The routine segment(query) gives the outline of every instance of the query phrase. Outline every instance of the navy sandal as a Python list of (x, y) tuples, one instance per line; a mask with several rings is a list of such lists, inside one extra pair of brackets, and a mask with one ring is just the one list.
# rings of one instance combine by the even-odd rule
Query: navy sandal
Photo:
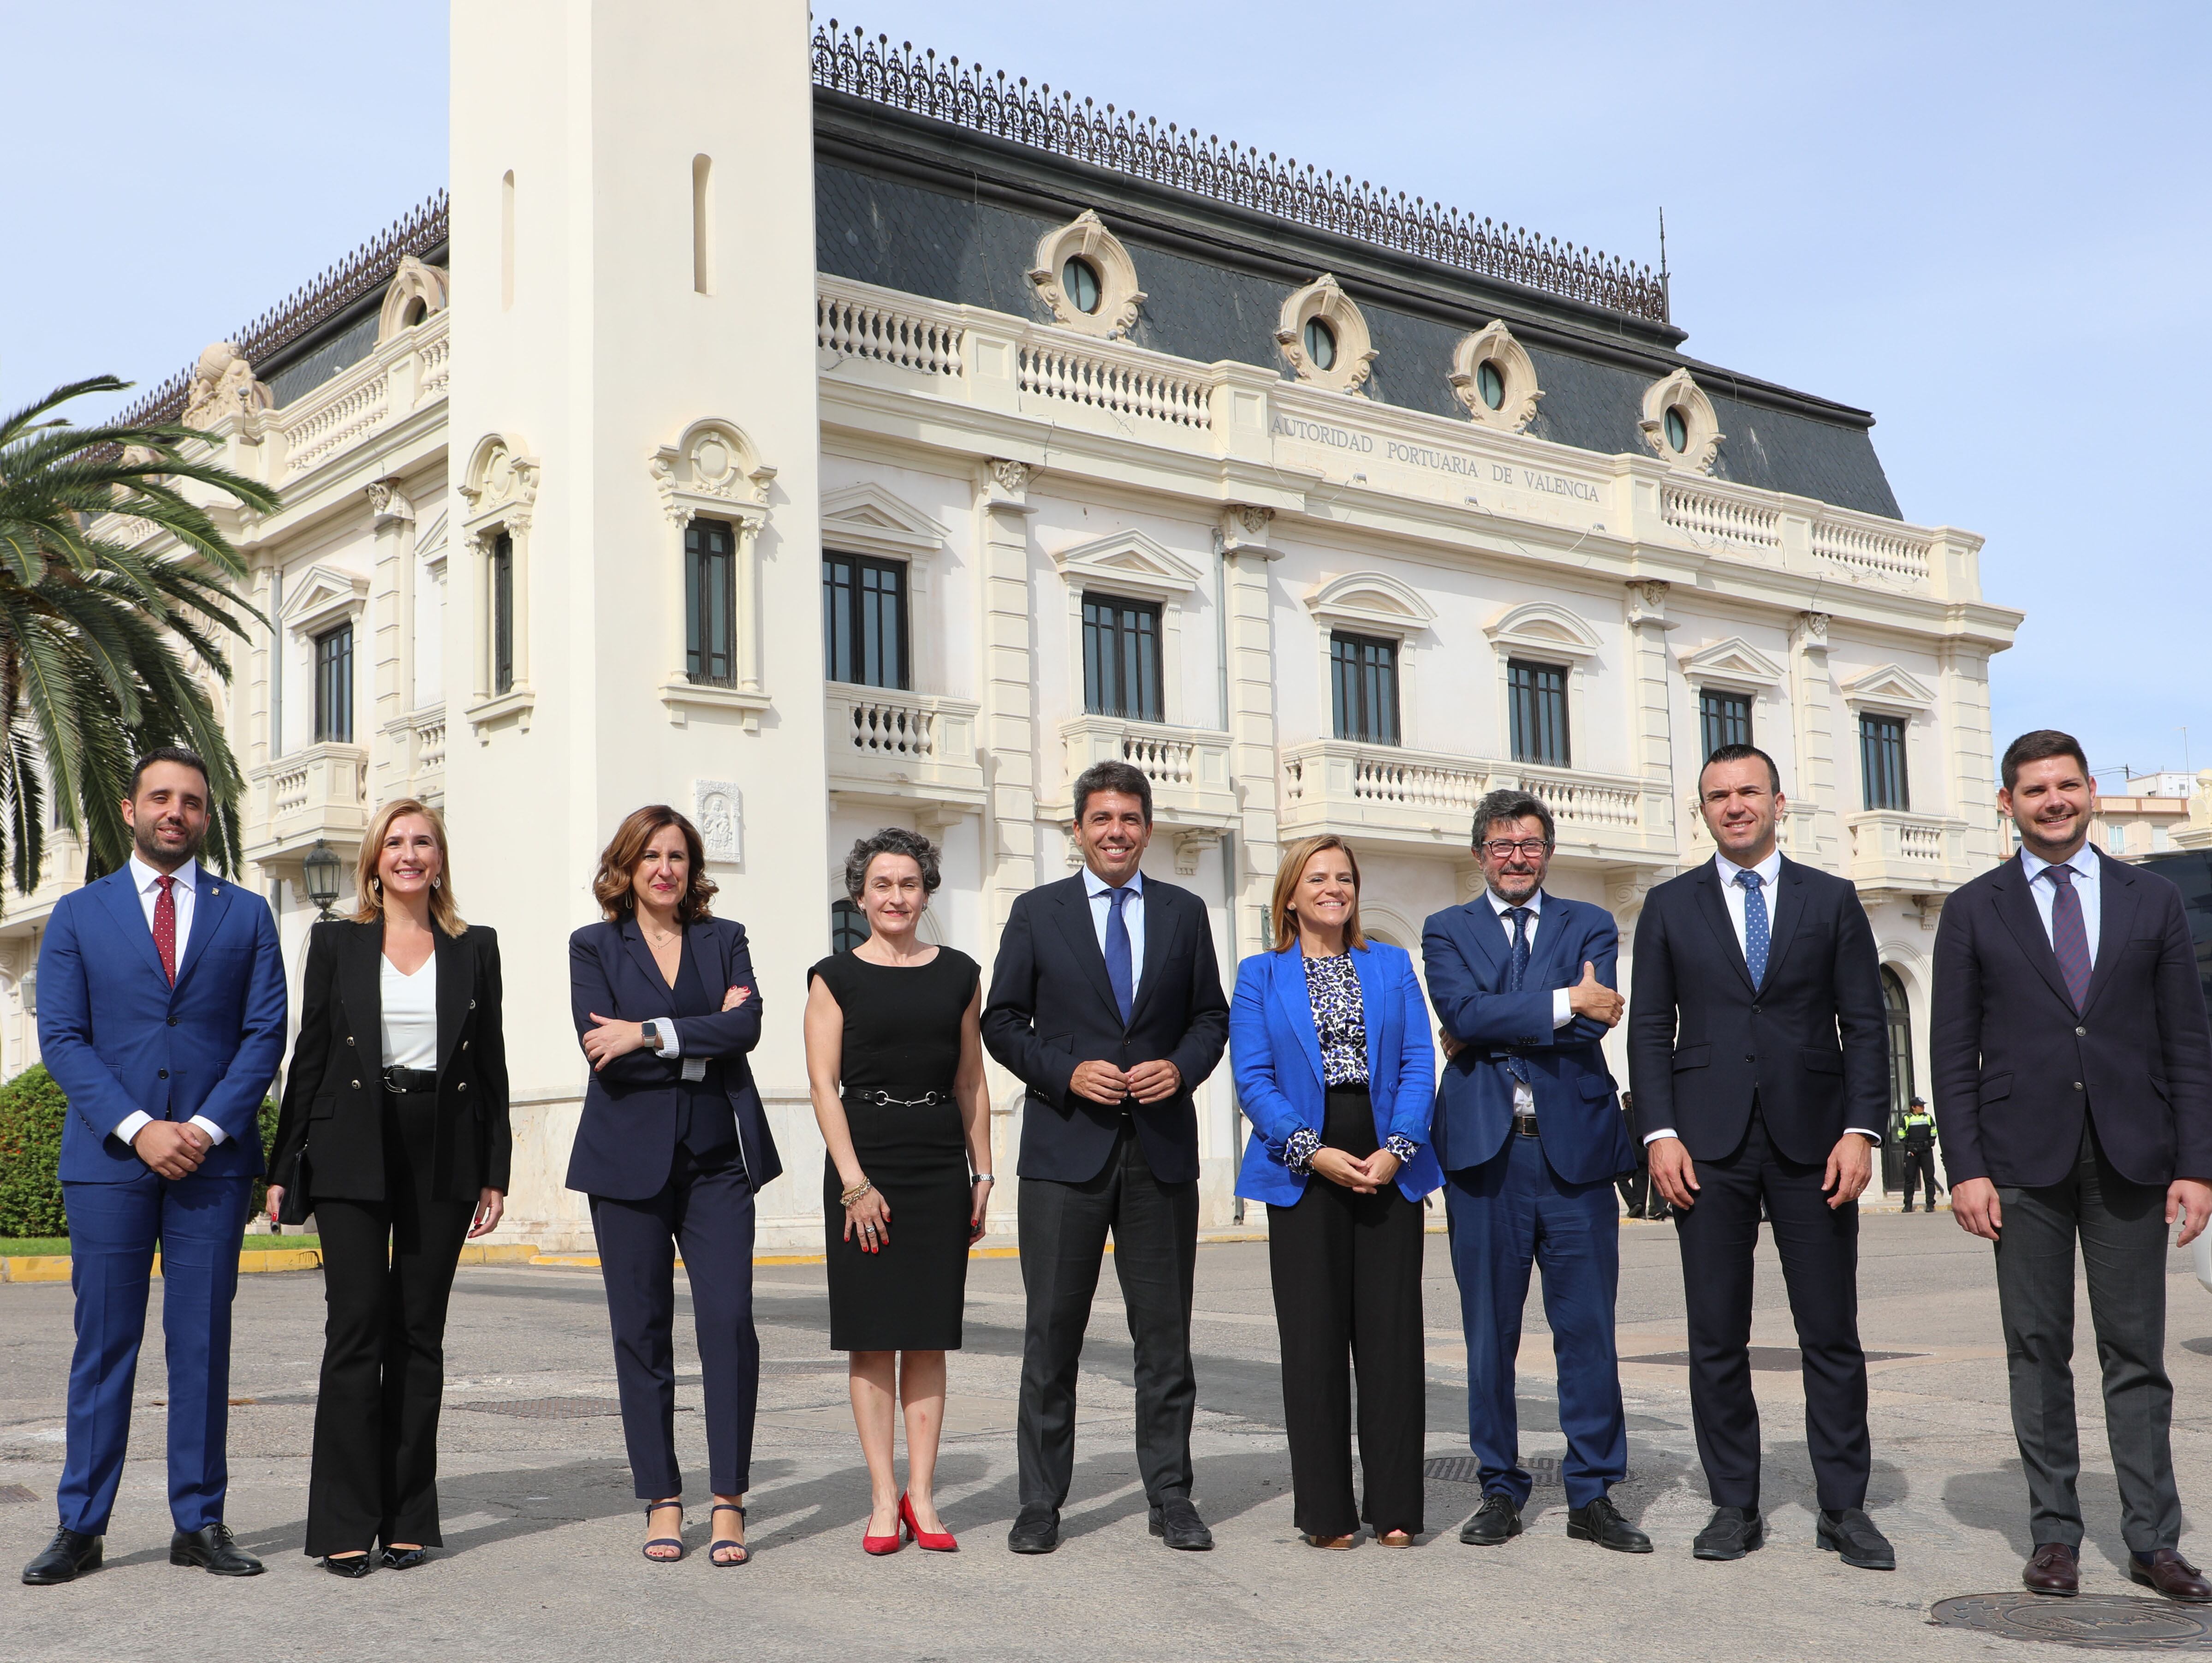
[[(726, 1568), (744, 1565), (750, 1561), (749, 1551), (743, 1541), (715, 1541), (709, 1546), (710, 1562), (718, 1567)], [(718, 1514), (725, 1511), (735, 1513), (742, 1522), (746, 1516), (746, 1508), (742, 1505), (717, 1503), (711, 1509), (711, 1514)], [(720, 1556), (733, 1551), (738, 1556), (730, 1559)]]
[[(651, 1562), (665, 1564), (678, 1562), (684, 1555), (684, 1545), (680, 1538), (650, 1538), (644, 1543), (641, 1550), (645, 1558)], [(681, 1510), (681, 1497), (647, 1503), (645, 1511), (648, 1522), (653, 1511), (673, 1506)], [(653, 1549), (672, 1547), (678, 1550), (672, 1554), (656, 1554)]]

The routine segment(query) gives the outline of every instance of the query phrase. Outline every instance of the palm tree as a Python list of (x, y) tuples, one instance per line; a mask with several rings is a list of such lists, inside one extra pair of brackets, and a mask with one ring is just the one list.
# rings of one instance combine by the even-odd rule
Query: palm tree
[[(131, 845), (120, 811), (135, 756), (158, 744), (188, 744), (207, 761), (213, 802), (209, 856), (225, 873), (235, 873), (240, 855), (240, 777), (204, 678), (231, 676), (219, 637), (246, 633), (237, 612), (259, 617), (232, 587), (246, 577), (246, 565), (207, 509), (180, 493), (179, 483), (195, 482), (264, 515), (280, 507), (277, 493), (185, 448), (211, 436), (173, 420), (78, 427), (49, 412), (82, 395), (121, 391), (130, 383), (100, 375), (61, 387), (31, 406), (0, 418), (0, 856), (21, 893), (36, 886), (43, 860), (48, 791), (87, 849), (87, 880), (121, 866)], [(108, 515), (128, 516), (170, 534), (174, 548), (150, 556), (118, 538)]]

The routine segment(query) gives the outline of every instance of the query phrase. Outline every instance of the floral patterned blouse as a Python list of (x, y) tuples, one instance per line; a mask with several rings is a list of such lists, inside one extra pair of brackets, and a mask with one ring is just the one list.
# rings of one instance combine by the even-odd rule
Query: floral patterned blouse
[[(1328, 957), (1302, 959), (1310, 1008), (1322, 1056), (1324, 1086), (1328, 1088), (1364, 1087), (1370, 1084), (1363, 996), (1353, 959), (1349, 952)], [(1302, 1128), (1291, 1134), (1285, 1144), (1285, 1164), (1292, 1172), (1310, 1174), (1312, 1157), (1324, 1146), (1318, 1130)], [(1401, 1136), (1391, 1136), (1383, 1144), (1404, 1164), (1419, 1152), (1416, 1144)]]

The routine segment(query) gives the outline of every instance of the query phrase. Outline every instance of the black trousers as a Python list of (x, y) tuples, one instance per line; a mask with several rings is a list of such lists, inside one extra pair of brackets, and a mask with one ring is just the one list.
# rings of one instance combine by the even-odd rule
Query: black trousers
[(1800, 1348), (1806, 1404), (1806, 1432), (1820, 1508), (1831, 1510), (1863, 1507), (1870, 1470), (1867, 1375), (1856, 1319), (1856, 1203), (1831, 1209), (1820, 1188), (1826, 1164), (1797, 1164), (1774, 1149), (1756, 1106), (1743, 1142), (1729, 1157), (1694, 1162), (1700, 1187), (1693, 1207), (1676, 1214), (1687, 1305), (1692, 1404), (1697, 1442), (1713, 1505), (1756, 1508), (1759, 1504), (1760, 1430), (1748, 1359), (1753, 1288), (1753, 1258), (1763, 1197), (1783, 1269)]
[(2007, 1343), (2011, 1410), (2030, 1493), (2032, 1540), (2080, 1546), (2084, 1530), (2076, 1489), (2080, 1463), (2073, 1370), (2076, 1237), (2080, 1241), (2100, 1368), (2108, 1440), (2122, 1505), (2124, 1538), (2133, 1553), (2177, 1547), (2182, 1520), (2169, 1445), (2173, 1390), (2163, 1362), (2167, 1229), (2164, 1187), (2138, 1185), (2120, 1175), (2104, 1155), (2092, 1126), (2086, 1125), (2076, 1166), (2061, 1184), (2037, 1188), (1999, 1187), (2002, 1226), (1995, 1253), (2002, 1326)]
[(1188, 1444), (1195, 1404), (1195, 1380), (1189, 1349), (1199, 1200), (1197, 1182), (1167, 1184), (1153, 1177), (1133, 1126), (1126, 1118), (1108, 1162), (1098, 1176), (1079, 1185), (1027, 1178), (1019, 1185), (1018, 1237), (1027, 1307), (1018, 1424), (1020, 1504), (1058, 1508), (1066, 1502), (1073, 1476), (1076, 1384), (1081, 1349), (1109, 1234), (1134, 1349), (1137, 1452), (1148, 1502), (1188, 1495), (1194, 1481)]
[(1904, 1151), (1902, 1165), (1903, 1206), (1905, 1212), (1911, 1211), (1916, 1189), (1924, 1189), (1927, 1209), (1932, 1213), (1937, 1191), (1935, 1154), (1932, 1148), (1908, 1148)]
[(383, 1201), (313, 1198), (322, 1245), (326, 1303), (325, 1343), (314, 1422), (305, 1552), (313, 1556), (368, 1549), (380, 1541), (441, 1545), (436, 1487), (436, 1441), (443, 1374), (442, 1337), (451, 1288), (475, 1202), (439, 1200), (431, 1194), (435, 1094), (412, 1093), (384, 1099), (385, 1191)]
[(711, 1489), (718, 1495), (740, 1495), (747, 1489), (758, 1389), (759, 1347), (753, 1314), (754, 1197), (738, 1147), (732, 1142), (701, 1159), (679, 1143), (668, 1181), (655, 1197), (637, 1202), (592, 1195), (590, 1203), (608, 1301), (626, 1446), (636, 1496), (646, 1501), (681, 1495), (684, 1486), (674, 1445), (674, 1260), (679, 1242), (690, 1282), (702, 1368)]
[[(1371, 1195), (1358, 1194), (1316, 1175), (1295, 1205), (1267, 1208), (1269, 1265), (1280, 1341), (1285, 1414), (1294, 1492), (1294, 1523), (1302, 1532), (1325, 1538), (1351, 1535), (1363, 1519), (1380, 1532), (1424, 1530), (1425, 1380), (1421, 1291), (1424, 1236), (1422, 1209), (1391, 1185)], [(1375, 1148), (1371, 1101), (1365, 1089), (1330, 1091), (1324, 1142), (1364, 1157)], [(1365, 1495), (1355, 1504), (1351, 1458), (1353, 1374), (1358, 1386), (1358, 1436)]]

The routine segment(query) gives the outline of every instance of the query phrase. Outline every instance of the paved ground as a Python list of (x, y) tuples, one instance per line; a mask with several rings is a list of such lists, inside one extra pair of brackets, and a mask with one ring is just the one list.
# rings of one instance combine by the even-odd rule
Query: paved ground
[[(1862, 1657), (1910, 1648), (1922, 1659), (2016, 1654), (2021, 1642), (1925, 1627), (1929, 1604), (1948, 1595), (2013, 1588), (2026, 1546), (2024, 1495), (2008, 1431), (1989, 1254), (1941, 1215), (1867, 1219), (1862, 1273), (1867, 1345), (1902, 1355), (1874, 1366), (1875, 1511), (1900, 1550), (1895, 1575), (1851, 1572), (1815, 1550), (1796, 1377), (1763, 1371), (1771, 1543), (1738, 1565), (1696, 1564), (1687, 1545), (1705, 1513), (1680, 1366), (1633, 1362), (1624, 1369), (1634, 1477), (1619, 1498), (1658, 1540), (1655, 1556), (1629, 1559), (1565, 1540), (1561, 1492), (1538, 1489), (1524, 1538), (1502, 1550), (1463, 1548), (1454, 1533), (1476, 1495), (1460, 1483), (1431, 1483), (1428, 1538), (1413, 1552), (1315, 1553), (1293, 1535), (1264, 1246), (1205, 1247), (1199, 1270), (1197, 1496), (1220, 1542), (1211, 1556), (1170, 1554), (1148, 1538), (1130, 1443), (1130, 1347), (1109, 1277), (1085, 1354), (1077, 1478), (1061, 1550), (1047, 1559), (1009, 1556), (1020, 1297), (1017, 1264), (978, 1261), (971, 1276), (968, 1349), (957, 1355), (939, 1500), (962, 1553), (867, 1560), (859, 1550), (866, 1500), (818, 1268), (763, 1267), (758, 1275), (765, 1358), (749, 1568), (646, 1564), (616, 1418), (521, 1419), (466, 1405), (613, 1393), (602, 1299), (596, 1272), (504, 1268), (465, 1270), (453, 1305), (444, 1448), (447, 1556), (417, 1572), (340, 1582), (300, 1555), (321, 1291), (313, 1273), (247, 1278), (238, 1303), (233, 1417), (230, 1521), (272, 1571), (234, 1584), (167, 1565), (156, 1338), (140, 1376), (139, 1439), (100, 1573), (58, 1590), (0, 1584), (0, 1659), (491, 1658), (623, 1663), (726, 1657), (1234, 1659)], [(15, 1563), (51, 1531), (70, 1328), (66, 1287), (0, 1285), (0, 1538)], [(2212, 1488), (2212, 1305), (2177, 1253), (2170, 1263), (2177, 1457), (2185, 1498)], [(1680, 1280), (1668, 1226), (1624, 1226), (1623, 1355), (1660, 1355), (1682, 1345)], [(1431, 1238), (1428, 1271), (1431, 1453), (1463, 1453), (1463, 1354), (1443, 1239)], [(2093, 1423), (2086, 1584), (2124, 1592), (2112, 1479)], [(1522, 1389), (1525, 1451), (1558, 1457), (1547, 1334), (1532, 1309)], [(1791, 1343), (1778, 1267), (1763, 1247), (1759, 1344)], [(678, 1430), (703, 1502), (703, 1447), (693, 1416)], [(680, 1340), (688, 1400), (698, 1402), (696, 1355)], [(689, 1538), (704, 1545), (704, 1510), (695, 1507)]]

